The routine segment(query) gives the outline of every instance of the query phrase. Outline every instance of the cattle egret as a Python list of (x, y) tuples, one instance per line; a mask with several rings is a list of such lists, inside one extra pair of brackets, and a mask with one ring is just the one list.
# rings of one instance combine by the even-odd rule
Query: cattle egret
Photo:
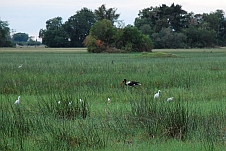
[(129, 86), (134, 87), (132, 86), (141, 85), (140, 82), (132, 81), (128, 81), (128, 83), (126, 79), (125, 79), (119, 84), (124, 85), (122, 84)]
[(83, 101), (81, 98), (80, 100), (81, 104)]
[(154, 95), (154, 99), (159, 98), (160, 92), (162, 91), (158, 90), (159, 91), (155, 94)]
[(68, 105), (71, 105), (72, 104), (72, 100), (71, 103), (70, 101)]
[(15, 102), (14, 104), (19, 104), (20, 100), (20, 96), (18, 96), (18, 98)]
[(22, 64), (23, 65), (22, 63), (19, 67), (18, 65), (18, 68), (22, 68)]
[(108, 103), (112, 102), (111, 101), (109, 97), (108, 99)]
[(172, 101), (174, 97), (171, 97), (166, 100), (168, 101)]
[(60, 102), (62, 101), (58, 101), (58, 104), (62, 103)]

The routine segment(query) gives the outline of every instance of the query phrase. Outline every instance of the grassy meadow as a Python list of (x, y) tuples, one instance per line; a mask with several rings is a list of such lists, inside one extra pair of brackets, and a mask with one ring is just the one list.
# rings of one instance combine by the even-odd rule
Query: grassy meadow
[[(87, 53), (85, 49), (66, 49), (32, 48), (0, 48), (0, 121), (1, 125), (0, 134), (0, 150), (8, 151), (21, 150), (29, 151), (50, 150), (103, 150), (143, 150), (174, 151), (188, 150), (198, 151), (215, 150), (220, 151), (225, 149), (226, 145), (226, 48), (212, 49), (197, 49), (153, 50), (153, 53), (107, 53), (93, 54)], [(129, 87), (120, 84), (124, 78), (128, 80), (140, 81), (141, 86)], [(154, 99), (154, 95), (160, 89), (160, 98)], [(14, 103), (20, 95), (20, 104)], [(173, 101), (165, 101), (170, 97), (174, 97)]]

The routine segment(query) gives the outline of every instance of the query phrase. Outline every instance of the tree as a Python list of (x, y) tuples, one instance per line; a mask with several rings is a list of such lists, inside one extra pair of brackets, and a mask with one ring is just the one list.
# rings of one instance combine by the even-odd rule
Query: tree
[(153, 44), (149, 36), (141, 33), (141, 32), (138, 28), (131, 25), (127, 25), (126, 27), (122, 29), (122, 34), (120, 36), (120, 40), (121, 38), (120, 44), (118, 40), (117, 44), (118, 42), (117, 48), (119, 49), (123, 49), (130, 52), (133, 51), (140, 52), (147, 51), (151, 51), (153, 48)]
[(91, 35), (96, 39), (98, 39), (102, 41), (105, 45), (105, 46), (109, 46), (112, 42), (113, 40), (113, 36), (115, 31), (114, 27), (109, 20), (104, 19), (104, 20), (97, 22), (91, 27), (90, 34)]
[(191, 47), (212, 47), (215, 45), (225, 45), (226, 43), (225, 39), (226, 37), (225, 35), (226, 31), (226, 24), (223, 10), (216, 10), (215, 12), (199, 14), (196, 14), (190, 13), (190, 22), (189, 28), (184, 30), (185, 32), (188, 36), (188, 43), (192, 44)]
[(39, 46), (41, 43), (36, 40), (35, 42), (34, 40), (30, 38), (27, 43), (28, 46)]
[(114, 26), (112, 24), (110, 20), (108, 20), (104, 19), (104, 20), (96, 22), (91, 28), (90, 31), (89, 35), (86, 39), (86, 42), (85, 42), (89, 52), (99, 52), (106, 51), (107, 47), (111, 47), (113, 41), (113, 37), (115, 32)]
[(185, 48), (187, 47), (186, 40), (186, 36), (182, 33), (178, 33), (171, 30), (173, 29), (169, 28), (164, 28), (158, 33), (153, 33), (152, 35), (152, 39), (154, 39), (154, 42), (155, 48), (160, 49), (158, 48), (163, 49), (164, 49), (175, 48), (173, 49), (180, 48)]
[(91, 29), (90, 32), (89, 36), (87, 36), (86, 43), (87, 49), (88, 47), (88, 52), (102, 52), (114, 49), (117, 50), (123, 50), (128, 52), (135, 51), (139, 52), (146, 51), (151, 51), (153, 47), (152, 41), (151, 41), (150, 37), (141, 33), (137, 28), (130, 25), (129, 25), (124, 28), (123, 29), (114, 27), (110, 21), (104, 19), (104, 20), (96, 22)]
[(115, 8), (111, 8), (107, 9), (104, 3), (103, 6), (102, 4), (99, 8), (98, 6), (98, 9), (94, 10), (94, 14), (95, 14), (97, 20), (100, 21), (104, 19), (110, 20), (112, 23), (113, 25), (115, 21), (116, 22), (120, 15), (121, 14), (116, 14), (117, 9)]
[(195, 47), (201, 48), (206, 47), (213, 47), (215, 45), (216, 41), (216, 37), (212, 35), (216, 35), (216, 32), (213, 30), (202, 28), (201, 27), (189, 26), (189, 28), (184, 29), (183, 32), (187, 37), (187, 43), (190, 47), (194, 48)]
[(46, 21), (46, 29), (41, 29), (39, 32), (39, 37), (43, 38), (42, 39), (42, 43), (49, 47), (67, 47), (69, 44), (69, 38), (63, 27), (62, 18), (60, 17), (55, 17), (57, 18), (50, 19)]
[(57, 30), (61, 28), (63, 23), (62, 22), (62, 17), (55, 17), (55, 18), (47, 20), (46, 23), (46, 29), (49, 30)]
[(29, 35), (25, 33), (17, 33), (13, 35), (12, 40), (16, 42), (24, 42), (24, 43), (28, 41), (29, 37)]
[(7, 21), (1, 21), (0, 19), (0, 47), (11, 47), (14, 45), (10, 42), (9, 38), (10, 40), (10, 28), (7, 26), (9, 25)]
[(188, 24), (187, 17), (187, 12), (184, 10), (183, 10), (181, 5), (174, 5), (174, 2), (170, 7), (163, 4), (159, 7), (154, 7), (146, 8), (140, 11), (137, 18), (135, 18), (135, 26), (139, 29), (145, 25), (149, 25), (151, 27), (150, 30), (152, 30), (152, 31), (148, 33), (158, 32), (160, 31), (164, 28), (170, 28), (174, 31), (179, 31), (184, 28), (186, 28)]
[(69, 36), (70, 40), (70, 46), (73, 47), (81, 47), (83, 46), (83, 42), (85, 39), (85, 38), (89, 33), (89, 31), (91, 27), (95, 22), (95, 18), (94, 13), (90, 10), (86, 8), (84, 8), (79, 11), (77, 11), (75, 15), (71, 16), (68, 20), (69, 21), (66, 21), (64, 25), (63, 24), (65, 30)]
[(219, 39), (218, 43), (223, 46), (226, 46), (226, 19), (222, 20), (220, 24), (218, 36), (218, 41)]

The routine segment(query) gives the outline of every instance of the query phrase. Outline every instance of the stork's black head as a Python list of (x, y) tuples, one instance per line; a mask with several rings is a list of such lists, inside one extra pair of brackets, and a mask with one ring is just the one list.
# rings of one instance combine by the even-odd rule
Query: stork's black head
[(126, 84), (126, 79), (125, 79), (119, 84), (121, 85)]

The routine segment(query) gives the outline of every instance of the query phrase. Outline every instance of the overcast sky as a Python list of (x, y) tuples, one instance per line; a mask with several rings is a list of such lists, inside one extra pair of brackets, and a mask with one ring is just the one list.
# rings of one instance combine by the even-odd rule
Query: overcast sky
[(123, 20), (126, 26), (128, 24), (133, 24), (136, 17), (138, 17), (139, 10), (153, 6), (153, 7), (162, 5), (163, 4), (170, 6), (172, 3), (182, 5), (182, 9), (188, 12), (194, 12), (195, 14), (202, 13), (208, 13), (216, 11), (218, 8), (226, 12), (226, 0), (138, 0), (134, 1), (130, 0), (97, 0), (99, 1), (91, 0), (34, 0), (0, 0), (0, 21), (8, 21), (10, 29), (16, 31), (16, 33), (20, 32), (29, 34), (29, 36), (38, 36), (39, 30), (43, 28), (45, 30), (46, 21), (59, 16), (63, 18), (63, 23), (68, 20), (68, 18), (76, 14), (76, 11), (80, 11), (83, 7), (85, 7), (93, 11), (99, 7), (103, 4), (106, 4), (106, 8), (115, 8), (118, 10), (115, 12), (120, 14), (119, 20)]

